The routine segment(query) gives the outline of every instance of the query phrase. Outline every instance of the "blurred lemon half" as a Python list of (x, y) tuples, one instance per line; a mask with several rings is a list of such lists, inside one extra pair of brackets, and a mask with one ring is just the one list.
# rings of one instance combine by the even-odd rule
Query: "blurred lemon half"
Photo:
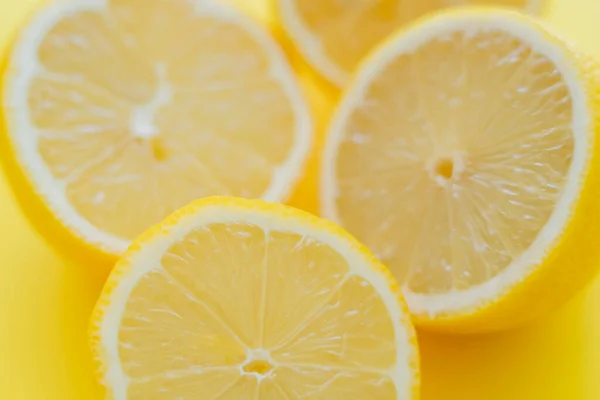
[(337, 399), (418, 399), (419, 377), (415, 334), (397, 284), (387, 270), (358, 242), (333, 224), (289, 207), (253, 200), (209, 198), (187, 206), (136, 240), (117, 265), (107, 283), (92, 317), (91, 333), (103, 381), (112, 399), (125, 400), (202, 398), (271, 400), (292, 398)]
[(9, 144), (8, 150), (34, 193), (64, 229), (79, 242), (95, 251), (112, 256), (120, 254), (137, 235), (175, 210), (195, 199), (212, 195), (229, 195), (285, 202), (302, 173), (312, 140), (311, 118), (294, 75), (278, 45), (260, 25), (223, 2), (187, 0), (92, 0), (57, 2), (39, 11), (27, 26), (22, 29), (10, 55), (2, 83), (4, 128)]
[(321, 201), (323, 215), (342, 225), (371, 248), (398, 278), (416, 322), (437, 329), (469, 332), (500, 329), (529, 320), (563, 302), (593, 277), (599, 265), (600, 211), (600, 156), (597, 141), (599, 110), (598, 69), (595, 63), (572, 50), (537, 22), (516, 12), (481, 9), (444, 13), (419, 22), (392, 37), (361, 66), (354, 82), (344, 95), (331, 128), (323, 158)]
[(342, 88), (349, 82), (349, 77), (363, 58), (379, 43), (398, 28), (430, 12), (456, 6), (481, 5), (492, 5), (510, 7), (533, 13), (540, 13), (545, 0), (366, 0), (350, 1), (328, 0), (274, 0), (281, 26), (300, 53), (315, 70), (335, 85)]

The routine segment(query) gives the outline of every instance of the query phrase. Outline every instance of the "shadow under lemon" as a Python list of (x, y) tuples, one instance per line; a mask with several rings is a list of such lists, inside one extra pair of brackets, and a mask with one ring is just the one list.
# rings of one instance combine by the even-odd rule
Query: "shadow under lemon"
[(92, 356), (88, 333), (90, 316), (107, 277), (100, 271), (84, 271), (76, 265), (66, 265), (66, 270), (71, 270), (65, 280), (64, 292), (60, 309), (66, 311), (61, 313), (63, 330), (62, 335), (67, 352), (67, 365), (73, 380), (73, 389), (77, 398), (89, 400), (105, 400), (105, 390), (99, 383), (96, 373), (96, 366)]
[(0, 335), (0, 398), (15, 400), (48, 399), (78, 399), (95, 400), (104, 398), (102, 390), (96, 382), (92, 360), (87, 341), (87, 330), (89, 315), (104, 282), (107, 270), (90, 268), (65, 260), (49, 247), (37, 231), (32, 229), (21, 212), (4, 178), (0, 178), (0, 219), (3, 223), (0, 232), (0, 303), (0, 320), (2, 324)]
[(519, 329), (482, 336), (446, 336), (419, 331), (419, 341), (422, 365), (422, 400), (429, 400), (518, 400), (557, 399), (590, 400), (598, 398), (591, 394), (592, 385), (592, 363), (596, 362), (590, 352), (597, 337), (598, 328), (593, 329), (590, 315), (598, 303), (592, 300), (600, 290), (600, 281), (591, 289), (580, 294), (563, 307), (547, 317)]
[[(0, 205), (0, 291), (0, 320), (4, 328), (0, 330), (0, 398), (15, 400), (48, 399), (104, 399), (104, 393), (93, 374), (94, 368), (87, 336), (89, 316), (114, 261), (114, 257), (92, 251), (75, 240), (45, 206), (20, 169), (9, 142), (0, 111)], [(3, 61), (0, 71), (4, 70), (6, 60)]]

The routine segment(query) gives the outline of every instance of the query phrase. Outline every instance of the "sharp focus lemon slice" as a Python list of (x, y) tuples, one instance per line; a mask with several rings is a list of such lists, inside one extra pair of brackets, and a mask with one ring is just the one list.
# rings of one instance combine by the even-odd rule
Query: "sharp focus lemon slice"
[(420, 323), (446, 329), (463, 330), (499, 329), (531, 318), (562, 302), (592, 277), (598, 266), (600, 230), (595, 222), (600, 216), (599, 189), (600, 164), (597, 141), (599, 102), (596, 65), (576, 54), (534, 20), (514, 12), (486, 10), (471, 10), (438, 15), (399, 33), (379, 49), (361, 68), (352, 87), (347, 91), (333, 123), (324, 155), (321, 194), (324, 215), (340, 223), (375, 252), (401, 282), (410, 308)]
[(135, 236), (176, 209), (197, 198), (220, 194), (279, 201), (285, 200), (300, 174), (312, 140), (310, 118), (294, 76), (278, 46), (257, 23), (218, 1), (167, 0), (92, 0), (59, 2), (42, 10), (23, 31), (13, 49), (3, 81), (3, 113), (12, 151), (35, 191), (60, 222), (81, 240), (110, 254), (119, 254)]
[(202, 200), (183, 209), (138, 239), (125, 254), (111, 275), (92, 318), (92, 337), (110, 398), (117, 400), (228, 399), (276, 400), (283, 399), (416, 399), (418, 391), (418, 365), (415, 335), (397, 285), (387, 270), (361, 245), (335, 225), (289, 207), (252, 200), (211, 198)]
[(430, 12), (454, 6), (475, 5), (493, 5), (511, 7), (534, 13), (540, 13), (544, 0), (362, 0), (350, 1), (328, 0), (276, 0), (279, 17), (283, 29), (291, 39), (299, 51), (312, 67), (337, 86), (342, 87), (348, 82), (349, 76), (364, 57), (376, 45), (399, 27)]

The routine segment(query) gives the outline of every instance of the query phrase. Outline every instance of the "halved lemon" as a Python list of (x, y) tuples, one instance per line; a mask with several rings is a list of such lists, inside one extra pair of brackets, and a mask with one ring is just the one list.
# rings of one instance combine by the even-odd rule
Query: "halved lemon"
[(11, 152), (36, 195), (72, 235), (89, 246), (111, 255), (120, 254), (134, 237), (178, 208), (195, 199), (212, 195), (230, 195), (284, 202), (302, 173), (310, 148), (312, 133), (311, 118), (293, 73), (278, 45), (259, 24), (220, 1), (177, 0), (91, 0), (57, 2), (41, 10), (22, 31), (11, 52), (3, 79), (3, 116)]
[(333, 224), (289, 207), (253, 200), (209, 198), (185, 207), (138, 239), (118, 263), (107, 283), (92, 317), (92, 340), (101, 368), (102, 379), (112, 400), (200, 399), (263, 400), (290, 399), (417, 399), (419, 383), (416, 338), (403, 300), (393, 277), (361, 244)]
[(328, 0), (275, 0), (282, 28), (301, 54), (314, 69), (338, 87), (344, 87), (361, 60), (378, 44), (398, 28), (430, 12), (455, 6), (478, 5), (493, 5), (511, 7), (536, 14), (541, 11), (544, 0), (370, 0), (350, 1)]
[(596, 223), (600, 217), (600, 147), (597, 142), (599, 116), (598, 69), (594, 63), (575, 52), (537, 22), (516, 12), (479, 9), (441, 14), (422, 21), (395, 35), (362, 66), (352, 86), (345, 94), (331, 128), (323, 158), (321, 201), (323, 215), (341, 224), (365, 244), (393, 271), (403, 288), (409, 307), (418, 323), (438, 329), (462, 331), (479, 331), (499, 329), (526, 321), (562, 303), (594, 276), (600, 263), (600, 225)]

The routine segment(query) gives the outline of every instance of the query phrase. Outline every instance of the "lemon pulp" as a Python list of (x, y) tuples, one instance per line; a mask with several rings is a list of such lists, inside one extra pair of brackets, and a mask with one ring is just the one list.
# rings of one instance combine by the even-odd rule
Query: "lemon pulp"
[(441, 29), (441, 33), (418, 39), (419, 45), (388, 59), (376, 72), (367, 66), (363, 75), (372, 74), (372, 79), (361, 88), (362, 98), (344, 110), (337, 126), (340, 130), (335, 159), (330, 160), (335, 188), (327, 198), (330, 213), (376, 253), (410, 292), (420, 294), (440, 294), (464, 291), (490, 281), (511, 265), (517, 264), (534, 244), (551, 218), (564, 193), (574, 154), (573, 105), (570, 89), (552, 60), (521, 38), (501, 29), (466, 26), (462, 29)]

